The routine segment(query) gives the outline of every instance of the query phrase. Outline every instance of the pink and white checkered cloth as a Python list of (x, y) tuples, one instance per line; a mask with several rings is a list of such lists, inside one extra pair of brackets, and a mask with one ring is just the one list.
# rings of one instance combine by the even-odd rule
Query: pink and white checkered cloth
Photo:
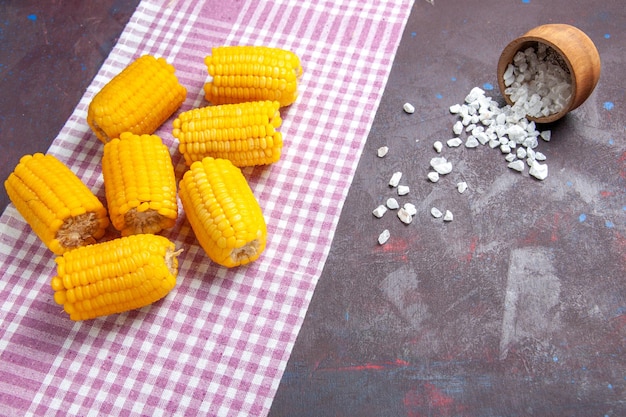
[[(164, 57), (176, 67), (176, 74), (189, 93), (181, 111), (205, 105), (202, 87), (208, 76), (203, 61), (212, 46), (246, 44), (277, 46), (299, 54), (305, 71), (299, 85), (300, 97), (282, 114), (285, 144), (281, 160), (270, 167), (243, 170), (261, 205), (268, 224), (268, 247), (259, 260), (249, 266), (228, 270), (212, 264), (197, 243), (182, 213), (176, 227), (165, 234), (183, 248), (177, 286), (166, 298), (146, 308), (84, 322), (72, 322), (54, 301), (49, 282), (55, 271), (54, 257), (39, 241), (11, 204), (0, 219), (0, 416), (80, 416), (113, 415), (136, 416), (209, 415), (213, 416), (264, 415), (268, 412), (331, 245), (336, 224), (390, 72), (394, 56), (412, 6), (413, 0), (224, 1), (144, 1), (139, 5), (119, 41), (48, 152), (62, 159), (104, 202), (104, 192), (100, 167), (102, 145), (89, 130), (85, 120), (88, 104), (95, 93), (137, 56), (147, 53)], [(185, 169), (168, 122), (157, 132), (170, 147), (178, 175)]]

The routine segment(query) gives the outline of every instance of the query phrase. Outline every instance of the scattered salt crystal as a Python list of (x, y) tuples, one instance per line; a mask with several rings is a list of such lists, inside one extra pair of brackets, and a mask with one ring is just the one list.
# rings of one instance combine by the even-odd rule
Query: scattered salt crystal
[(522, 159), (526, 158), (527, 152), (525, 148), (523, 147), (518, 147), (516, 153), (517, 158)]
[(516, 154), (512, 153), (507, 153), (505, 157), (505, 160), (508, 162), (512, 162), (517, 159)]
[(408, 224), (412, 222), (412, 215), (403, 207), (399, 209), (397, 214), (399, 218), (403, 223)]
[[(484, 132), (477, 132), (479, 133), (474, 132), (473, 134), (468, 137), (468, 143), (472, 137), (473, 138), (476, 139), (479, 143), (483, 145), (487, 143), (489, 141), (489, 137), (488, 133)], [(473, 141), (470, 143), (473, 144)], [(467, 146), (470, 147), (474, 147), (472, 146)]]
[(390, 149), (386, 146), (381, 146), (383, 147), (379, 147), (377, 151), (377, 156), (382, 158), (382, 157), (386, 156), (389, 150)]
[(379, 205), (376, 209), (373, 210), (373, 215), (378, 218), (380, 218), (386, 213), (387, 209), (388, 208), (383, 205)]
[(476, 101), (481, 97), (483, 97), (485, 93), (482, 89), (478, 87), (474, 87), (466, 97), (465, 100), (466, 103), (471, 103)]
[(501, 144), (499, 140), (497, 139), (490, 139), (488, 143), (488, 146), (493, 149), (498, 148)]
[(438, 181), (439, 179), (439, 173), (437, 172), (432, 171), (427, 174), (429, 180), (434, 183)]
[(464, 182), (460, 182), (457, 184), (457, 188), (458, 192), (462, 194), (463, 193), (467, 190), (468, 186), (466, 182), (462, 181)]
[(389, 239), (390, 237), (390, 233), (388, 229), (386, 229), (379, 235), (378, 239), (378, 243), (381, 245), (385, 244)]
[(523, 161), (518, 159), (509, 163), (507, 166), (512, 169), (519, 172), (523, 172), (524, 170), (524, 163)]
[(537, 162), (534, 162), (530, 167), (529, 174), (534, 177), (540, 180), (544, 180), (548, 175), (548, 166), (544, 164), (541, 164)]
[(461, 139), (459, 138), (453, 138), (446, 141), (448, 147), (457, 147), (461, 145), (463, 143)]
[(468, 148), (475, 148), (479, 146), (479, 141), (475, 136), (471, 135), (466, 139), (465, 146)]
[(391, 210), (394, 210), (399, 208), (400, 207), (399, 204), (395, 198), (391, 197), (387, 199), (386, 204), (387, 208)]
[(450, 106), (449, 110), (451, 114), (456, 114), (460, 113), (461, 109), (461, 105), (460, 104), (456, 104), (451, 106)]
[(551, 131), (549, 130), (545, 130), (547, 131), (542, 131), (539, 136), (545, 141), (550, 141), (551, 137)]
[(519, 125), (515, 124), (508, 127), (507, 131), (507, 135), (509, 139), (517, 142), (520, 143), (526, 138), (526, 130), (522, 127)]
[(510, 154), (511, 152), (511, 147), (507, 144), (501, 144), (500, 149), (503, 154)]
[(452, 170), (452, 164), (444, 157), (436, 157), (431, 159), (430, 164), (431, 166), (438, 174), (443, 175), (450, 173)]
[(392, 176), (389, 182), (389, 186), (393, 187), (397, 187), (402, 176), (402, 172), (395, 172)]
[(404, 185), (400, 185), (397, 189), (397, 194), (400, 196), (407, 195), (410, 191), (410, 190), (409, 186)]
[(431, 211), (431, 215), (436, 218), (439, 218), (443, 216), (443, 214), (440, 210), (435, 207), (432, 207), (430, 213)]
[(445, 214), (443, 218), (444, 221), (449, 222), (453, 220), (453, 215), (451, 211), (450, 210), (446, 210)]
[(437, 153), (441, 153), (443, 146), (441, 142), (439, 141), (435, 141), (433, 145), (433, 146)]
[(545, 155), (542, 153), (537, 151), (536, 153), (535, 151), (535, 159), (538, 161), (545, 161), (547, 159)]
[(463, 131), (464, 127), (463, 123), (461, 121), (457, 121), (453, 126), (453, 132), (457, 135), (458, 135)]
[(412, 104), (407, 102), (403, 106), (404, 111), (409, 114), (411, 114), (415, 112), (415, 108)]
[(415, 216), (413, 215), (417, 214), (417, 209), (415, 205), (411, 203), (405, 203), (403, 207), (411, 216)]

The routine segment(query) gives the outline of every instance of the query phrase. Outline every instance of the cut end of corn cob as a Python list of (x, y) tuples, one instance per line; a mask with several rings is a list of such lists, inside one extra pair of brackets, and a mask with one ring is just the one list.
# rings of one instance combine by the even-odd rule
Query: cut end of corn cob
[(101, 202), (79, 178), (65, 165), (54, 156), (38, 153), (24, 156), (5, 182), (5, 187), (10, 199), (32, 229), (48, 248), (57, 255), (74, 248), (94, 243), (103, 236), (109, 223), (107, 211)]
[(86, 320), (136, 309), (149, 305), (164, 297), (175, 287), (178, 270), (178, 261), (177, 257), (182, 250), (176, 250), (174, 244), (165, 237), (151, 234), (138, 234), (76, 249), (67, 252), (56, 259), (57, 267), (57, 275), (51, 279), (51, 286), (54, 291), (54, 299), (57, 304), (62, 305), (72, 320)]
[(276, 130), (282, 123), (278, 101), (256, 101), (243, 103), (208, 106), (191, 110), (181, 113), (173, 122), (173, 136), (179, 140), (179, 150), (184, 157), (186, 164), (189, 165), (206, 157), (228, 159), (237, 167), (271, 164), (279, 160), (283, 145), (282, 134)]
[(223, 266), (232, 267), (247, 264), (257, 259), (265, 249), (266, 241), (266, 224), (260, 207), (240, 169), (227, 160), (208, 157), (193, 163), (180, 182), (179, 193), (187, 218), (201, 246), (213, 261)]
[(175, 75), (175, 68), (163, 58), (157, 58), (145, 54), (134, 61), (110, 81), (95, 95), (88, 108), (87, 122), (98, 138), (104, 143), (118, 137), (124, 132), (131, 132), (137, 134), (151, 134), (159, 127), (179, 108), (186, 98), (186, 90), (178, 81)]
[(174, 227), (178, 214), (175, 173), (168, 148), (157, 135), (136, 135), (126, 131), (120, 137), (105, 144), (102, 162), (103, 175), (109, 211), (113, 225), (124, 236), (143, 233), (157, 233), (164, 229)]
[(224, 46), (211, 49), (213, 53), (205, 58), (205, 63), (212, 80), (204, 85), (205, 99), (214, 104), (223, 104), (263, 100), (278, 101), (282, 107), (292, 104), (298, 97), (297, 82), (303, 71), (298, 56), (292, 52), (282, 49), (263, 46)]

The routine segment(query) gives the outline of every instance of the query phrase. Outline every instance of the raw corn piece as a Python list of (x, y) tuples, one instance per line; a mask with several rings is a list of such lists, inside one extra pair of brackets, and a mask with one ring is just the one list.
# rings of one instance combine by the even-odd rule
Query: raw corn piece
[(173, 121), (173, 136), (179, 140), (179, 150), (184, 157), (186, 164), (190, 165), (195, 161), (199, 161), (208, 156), (230, 160), (234, 165), (240, 167), (271, 164), (279, 160), (283, 144), (282, 135), (277, 129), (282, 123), (279, 110), (279, 103), (275, 101), (257, 101), (251, 102), (210, 106), (193, 109), (182, 113)]
[(186, 98), (186, 89), (178, 81), (175, 75), (175, 68), (163, 58), (156, 58), (150, 55), (143, 55), (130, 64), (104, 86), (93, 98), (88, 109), (87, 122), (98, 138), (105, 143), (127, 131), (137, 134), (152, 134), (179, 108)]
[(52, 252), (59, 255), (70, 249), (94, 243), (103, 236), (109, 223), (106, 209), (102, 203), (82, 181), (63, 163), (54, 156), (49, 154), (37, 153), (23, 156), (4, 184), (10, 199), (35, 233)]
[(205, 97), (211, 104), (223, 104), (250, 101), (267, 100), (278, 101), (282, 107), (292, 104), (297, 98), (298, 94), (297, 87), (298, 79), (303, 73), (300, 61), (297, 55), (290, 51), (278, 48), (262, 46), (223, 46), (212, 48), (212, 54), (205, 57), (205, 62), (209, 75), (213, 78), (204, 85)]
[(169, 150), (158, 135), (137, 135), (126, 132), (104, 145), (102, 168), (109, 214), (114, 227), (124, 236), (143, 233), (157, 233), (164, 229), (174, 227), (178, 214), (175, 174)]
[(138, 234), (71, 250), (56, 258), (57, 274), (50, 280), (55, 302), (63, 307), (72, 320), (80, 321), (141, 308), (163, 298), (175, 287), (178, 270), (178, 251), (170, 240), (160, 235)]
[(188, 220), (202, 248), (213, 261), (225, 267), (233, 267), (247, 264), (257, 259), (266, 247), (266, 224), (260, 206), (240, 169), (227, 160), (208, 157), (200, 161), (194, 162), (184, 175), (179, 184), (179, 195)]

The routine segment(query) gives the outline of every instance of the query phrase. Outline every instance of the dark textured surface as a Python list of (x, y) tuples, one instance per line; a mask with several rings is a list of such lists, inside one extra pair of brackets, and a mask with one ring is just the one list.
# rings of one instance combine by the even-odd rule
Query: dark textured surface
[[(0, 179), (3, 183), (22, 155), (46, 151), (63, 126), (117, 40), (139, 1), (106, 0), (102, 1), (20, 1), (0, 1), (0, 102)], [(7, 206), (8, 200), (4, 186), (0, 190), (0, 213)]]
[[(626, 416), (626, 146), (624, 140), (626, 125), (626, 12), (621, 1), (520, 1), (470, 0), (462, 2), (434, 1), (434, 6), (419, 0), (415, 3), (383, 98), (340, 219), (333, 246), (269, 415), (274, 416)], [(569, 23), (585, 31), (596, 44), (604, 64), (599, 84), (589, 101), (559, 122), (542, 128), (552, 129), (552, 140), (536, 149), (546, 154), (550, 175), (543, 183), (508, 169), (499, 149), (445, 149), (443, 153), (454, 164), (454, 171), (434, 185), (426, 179), (434, 141), (450, 139), (455, 118), (447, 111), (450, 105), (460, 103), (474, 86), (484, 87), (489, 95), (502, 102), (495, 77), (498, 56), (508, 42), (535, 26), (549, 22)], [(373, 217), (370, 211), (395, 193), (386, 184), (394, 171), (404, 172), (402, 183), (412, 187), (409, 195), (398, 200), (413, 202), (419, 210), (411, 225), (404, 225), (389, 211), (381, 220)], [(446, 224), (428, 214), (432, 206), (453, 211), (455, 221)], [(392, 235), (386, 246), (377, 246), (377, 235), (387, 227)], [(383, 160), (376, 157), (376, 148), (388, 144), (390, 152)], [(401, 106), (407, 101), (416, 105), (415, 115), (404, 114)], [(460, 195), (453, 186), (463, 179), (470, 188)]]

